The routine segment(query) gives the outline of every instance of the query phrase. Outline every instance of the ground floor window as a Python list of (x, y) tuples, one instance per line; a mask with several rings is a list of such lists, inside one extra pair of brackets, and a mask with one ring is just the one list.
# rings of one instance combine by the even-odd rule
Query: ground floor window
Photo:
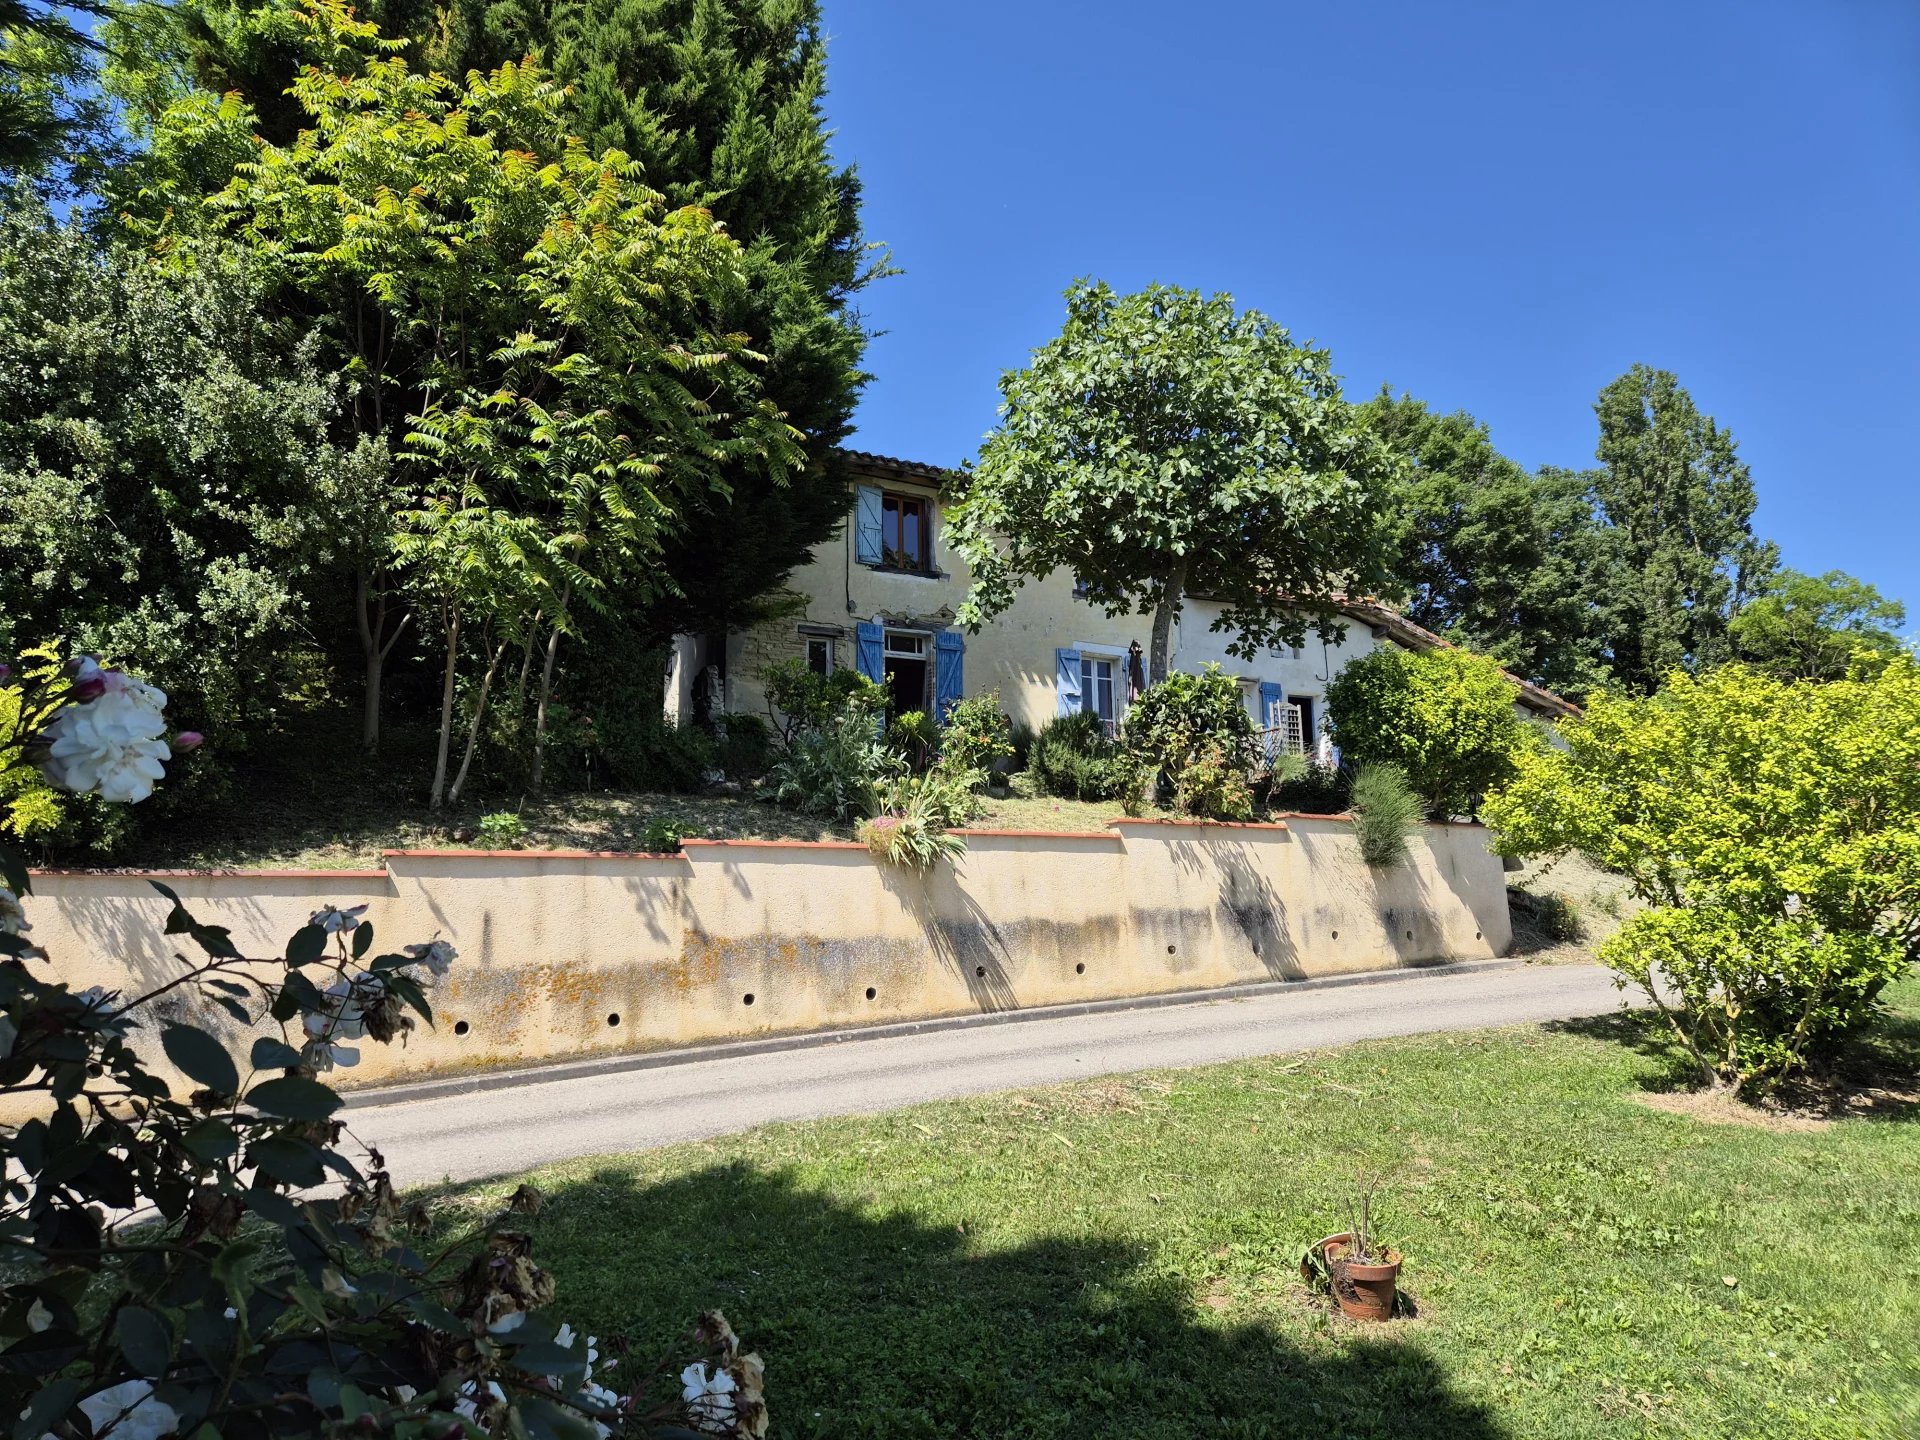
[(832, 636), (806, 636), (806, 666), (812, 673), (823, 676), (830, 675), (836, 669), (835, 642)]
[(1116, 662), (1111, 658), (1083, 655), (1081, 663), (1081, 703), (1084, 710), (1097, 715), (1110, 726), (1117, 720), (1114, 689)]

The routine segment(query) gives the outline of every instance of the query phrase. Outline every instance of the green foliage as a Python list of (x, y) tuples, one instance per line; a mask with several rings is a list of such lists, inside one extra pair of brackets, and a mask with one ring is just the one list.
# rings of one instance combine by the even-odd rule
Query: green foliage
[(0, 0), (0, 186), (26, 182), (45, 195), (66, 198), (87, 192), (120, 151), (112, 110), (99, 88), (102, 48), (94, 34), (95, 23), (110, 10), (102, 0), (55, 4), (40, 0)]
[(1326, 352), (1295, 344), (1287, 331), (1256, 311), (1236, 312), (1232, 299), (1161, 286), (1120, 297), (1104, 284), (1081, 282), (1068, 291), (1066, 327), (1022, 369), (1003, 376), (1001, 419), (973, 467), (956, 478), (945, 533), (973, 579), (959, 618), (974, 629), (1006, 609), (1021, 583), (1067, 567), (1105, 612), (1155, 615), (1149, 679), (1167, 678), (1170, 626), (1186, 594), (1203, 592), (1222, 606), (1215, 627), (1231, 636), (1231, 651), (1249, 658), (1279, 643), (1300, 644), (1317, 614), (1328, 615), (1336, 590), (1372, 591), (1385, 577), (1381, 523), (1398, 463), (1343, 401)]
[[(748, 335), (767, 358), (763, 379), (772, 404), (804, 438), (808, 462), (784, 477), (748, 459), (722, 457), (719, 486), (688, 493), (658, 561), (663, 579), (640, 618), (652, 640), (752, 623), (788, 574), (845, 516), (849, 481), (835, 448), (849, 432), (867, 336), (853, 303), (864, 286), (887, 267), (875, 261), (860, 231), (858, 177), (832, 160), (823, 108), (826, 38), (817, 3), (805, 0), (541, 0), (507, 6), (480, 0), (375, 0), (362, 11), (388, 35), (408, 38), (414, 66), (457, 78), (540, 56), (567, 91), (559, 100), (566, 128), (593, 154), (620, 150), (672, 207), (703, 207), (739, 242), (741, 286), (714, 305), (714, 333)], [(141, 39), (146, 64), (120, 83), (122, 92), (195, 86), (202, 96), (238, 92), (257, 114), (260, 134), (284, 147), (308, 120), (284, 93), (314, 49), (294, 10), (277, 0), (181, 0), (163, 11), (169, 22)], [(136, 17), (161, 9), (149, 3), (132, 7)]]
[(1047, 722), (1032, 741), (1028, 770), (1045, 793), (1078, 800), (1115, 799), (1129, 788), (1136, 768), (1120, 745), (1108, 735), (1099, 716), (1086, 712), (1076, 712)]
[(1348, 763), (1387, 762), (1397, 764), (1434, 819), (1473, 813), (1486, 793), (1511, 776), (1515, 756), (1539, 742), (1515, 709), (1516, 689), (1495, 661), (1454, 647), (1414, 653), (1394, 645), (1383, 645), (1348, 663), (1327, 687), (1327, 706), (1331, 733)]
[(1898, 652), (1903, 647), (1897, 632), (1906, 622), (1905, 606), (1881, 596), (1875, 587), (1836, 569), (1817, 577), (1783, 569), (1772, 576), (1766, 591), (1752, 600), (1732, 618), (1728, 635), (1739, 658), (1778, 678), (1823, 681), (1841, 678), (1857, 660), (1870, 663)]
[(773, 738), (767, 723), (758, 716), (747, 714), (730, 714), (715, 718), (714, 764), (730, 779), (741, 781), (757, 778), (765, 773), (773, 757)]
[(1355, 837), (1366, 864), (1376, 868), (1391, 868), (1407, 860), (1409, 838), (1421, 828), (1422, 804), (1410, 785), (1404, 768), (1391, 761), (1370, 761), (1357, 764), (1352, 778), (1350, 801)]
[(1822, 684), (1790, 684), (1732, 665), (1696, 679), (1675, 671), (1660, 694), (1640, 699), (1598, 695), (1585, 715), (1562, 724), (1566, 752), (1542, 747), (1519, 756), (1517, 779), (1485, 807), (1507, 853), (1533, 855), (1577, 850), (1626, 877), (1652, 909), (1630, 921), (1603, 954), (1631, 982), (1656, 977), (1677, 1001), (1663, 1010), (1706, 1079), (1762, 1087), (1824, 1053), (1867, 1018), (1882, 987), (1920, 954), (1920, 663), (1897, 655), (1878, 671)]
[(849, 707), (825, 725), (800, 730), (779, 755), (767, 775), (761, 795), (772, 802), (808, 814), (840, 820), (871, 814), (876, 808), (876, 785), (898, 765), (893, 755), (876, 738), (874, 717), (858, 705)]
[(823, 676), (810, 670), (802, 660), (790, 660), (766, 667), (760, 672), (775, 736), (781, 748), (789, 748), (798, 734), (830, 726), (840, 714), (856, 712), (876, 720), (886, 711), (887, 695), (885, 687), (852, 669), (842, 668)]
[(664, 815), (656, 815), (649, 818), (640, 835), (639, 846), (641, 851), (651, 854), (664, 854), (679, 853), (683, 847), (682, 843), (689, 833), (677, 818)]
[(1598, 491), (1605, 516), (1616, 533), (1620, 563), (1615, 573), (1620, 613), (1611, 641), (1613, 678), (1630, 691), (1650, 694), (1674, 667), (1700, 670), (1730, 658), (1729, 621), (1742, 605), (1765, 585), (1778, 563), (1777, 547), (1755, 540), (1750, 524), (1756, 498), (1749, 470), (1738, 458), (1733, 437), (1700, 412), (1673, 374), (1638, 364), (1602, 390), (1596, 409), (1600, 422)]
[(940, 729), (924, 711), (905, 711), (891, 719), (886, 728), (886, 743), (915, 772), (924, 772), (932, 761), (940, 740)]
[[(744, 286), (740, 248), (703, 209), (669, 206), (619, 151), (593, 152), (571, 135), (562, 87), (533, 65), (504, 65), (459, 85), (411, 69), (375, 32), (328, 5), (304, 17), (318, 63), (294, 76), (291, 92), (304, 120), (290, 139), (263, 143), (205, 206), (154, 196), (135, 211), (161, 251), (183, 271), (231, 248), (254, 257), (287, 311), (313, 317), (356, 384), (353, 424), (399, 456), (394, 530), (367, 538), (361, 565), (402, 571), (420, 609), (439, 617), (448, 661), (435, 798), (441, 793), (463, 635), (489, 666), (530, 639), (577, 632), (576, 610), (604, 608), (616, 588), (624, 606), (644, 606), (671, 586), (657, 564), (665, 537), (694, 501), (743, 467), (778, 481), (801, 459), (792, 431), (760, 388), (761, 357), (722, 318)], [(159, 119), (155, 148), (204, 149), (250, 131), (256, 117), (242, 105), (210, 109), (188, 96)]]
[(1251, 817), (1253, 801), (1251, 779), (1259, 755), (1252, 736), (1252, 723), (1236, 683), (1215, 663), (1197, 673), (1177, 672), (1142, 693), (1127, 712), (1122, 738), (1129, 761), (1148, 777), (1157, 777), (1171, 789), (1176, 807), (1190, 816), (1245, 820)]
[(879, 787), (876, 816), (862, 823), (859, 834), (875, 856), (895, 865), (925, 871), (941, 859), (956, 860), (967, 852), (964, 838), (947, 833), (949, 826), (962, 824), (974, 814), (975, 803), (968, 777), (935, 770), (925, 775), (901, 775)]
[(1337, 766), (1307, 763), (1295, 772), (1278, 779), (1269, 790), (1267, 802), (1272, 810), (1307, 814), (1338, 814), (1349, 810), (1351, 799), (1351, 774)]
[(168, 277), (125, 251), (99, 248), (82, 230), (17, 202), (0, 215), (0, 387), (9, 398), (0, 416), (0, 655), (53, 635), (94, 654), (141, 656), (144, 672), (169, 695), (173, 714), (210, 732), (214, 753), (244, 751), (275, 723), (310, 662), (309, 623), (358, 526), (368, 523), (384, 460), (370, 449), (333, 444), (334, 384), (314, 345), (264, 317), (258, 276), (229, 257), (213, 256), (191, 275)]
[(1016, 752), (1015, 733), (1011, 719), (1002, 708), (998, 689), (963, 699), (951, 707), (939, 738), (941, 763), (970, 771), (988, 771), (999, 760), (1014, 756)]
[(1617, 591), (1615, 535), (1600, 519), (1595, 474), (1545, 467), (1533, 475), (1493, 448), (1486, 426), (1463, 411), (1439, 415), (1411, 396), (1394, 397), (1386, 388), (1360, 408), (1375, 434), (1407, 460), (1406, 478), (1395, 508), (1394, 584), (1410, 620), (1497, 660), (1520, 675), (1563, 694), (1581, 696), (1606, 679), (1613, 597)]
[(512, 850), (524, 848), (527, 837), (526, 825), (516, 812), (495, 812), (484, 815), (480, 821), (476, 843), (481, 849), (496, 850)]

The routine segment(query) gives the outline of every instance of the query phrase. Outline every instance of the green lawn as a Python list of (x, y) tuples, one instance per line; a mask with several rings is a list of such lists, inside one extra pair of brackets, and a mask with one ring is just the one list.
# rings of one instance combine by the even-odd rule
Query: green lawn
[[(765, 1357), (778, 1437), (1591, 1436), (1889, 1437), (1920, 1432), (1920, 1122), (1904, 1111), (1797, 1132), (1705, 1123), (1640, 1103), (1672, 1073), (1644, 1026), (1609, 1023), (1420, 1039), (934, 1105), (885, 1116), (763, 1129), (731, 1140), (561, 1166), (534, 1177), (552, 1201), (533, 1224), (540, 1257), (558, 1273), (560, 1311), (604, 1337), (623, 1333), (649, 1361), (679, 1321), (717, 1303)], [(1417, 1317), (1366, 1329), (1330, 1317), (1293, 1271), (1301, 1244), (1337, 1227), (1343, 1184), (1361, 1158), (1395, 1165), (1385, 1222), (1404, 1251)], [(1878, 1045), (1897, 1066), (1920, 1054), (1920, 982), (1906, 982)], [(492, 1204), (505, 1187), (460, 1192), (458, 1205)]]

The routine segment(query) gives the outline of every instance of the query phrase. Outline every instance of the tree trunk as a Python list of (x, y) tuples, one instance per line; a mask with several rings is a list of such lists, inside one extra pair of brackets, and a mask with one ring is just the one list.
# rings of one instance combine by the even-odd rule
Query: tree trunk
[(495, 650), (479, 687), (465, 743), (462, 761), (448, 792), (448, 803), (458, 804), (474, 756), (491, 686), (508, 648), (507, 642), (503, 641)]
[(460, 628), (460, 616), (452, 601), (448, 601), (447, 640), (447, 657), (444, 671), (441, 716), (436, 763), (430, 798), (430, 808), (437, 810), (443, 805), (454, 705), (457, 650)]
[(377, 754), (380, 740), (382, 691), (385, 660), (411, 617), (404, 613), (390, 634), (386, 633), (387, 593), (383, 588), (374, 596), (375, 572), (369, 567), (362, 567), (356, 574), (356, 622), (363, 652), (364, 672), (362, 748), (369, 755)]
[(1171, 634), (1174, 621), (1180, 608), (1189, 564), (1185, 557), (1178, 557), (1165, 576), (1155, 612), (1151, 640), (1149, 686), (1165, 682), (1169, 672)]
[[(561, 635), (561, 620), (557, 618), (550, 634), (543, 666), (537, 704), (533, 756), (529, 780), (530, 787), (534, 793), (539, 794), (543, 783), (544, 753), (551, 686)], [(563, 590), (559, 615), (564, 618), (570, 590)]]

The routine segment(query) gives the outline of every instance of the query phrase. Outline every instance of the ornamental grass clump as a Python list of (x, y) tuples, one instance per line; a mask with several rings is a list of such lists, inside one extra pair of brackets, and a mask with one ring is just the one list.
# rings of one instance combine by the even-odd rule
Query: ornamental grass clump
[[(167, 885), (149, 882), (168, 905), (164, 932), (198, 953), (140, 993), (72, 989), (32, 934), (29, 873), (18, 853), (0, 844), (0, 1105), (27, 1119), (0, 1134), (0, 1401), (21, 1440), (48, 1435), (145, 1440), (171, 1435), (242, 1440), (355, 1433), (407, 1440), (607, 1440), (612, 1434), (764, 1437), (763, 1367), (714, 1311), (676, 1352), (629, 1383), (551, 1312), (556, 1282), (535, 1261), (523, 1220), (541, 1201), (524, 1185), (497, 1215), (447, 1233), (425, 1203), (400, 1198), (377, 1149), (348, 1154), (340, 1096), (320, 1077), (360, 1061), (360, 1042), (388, 1043), (434, 1017), (428, 995), (459, 958), (444, 938), (381, 950), (364, 906), (322, 906), (276, 956), (244, 956), (225, 927), (198, 919)], [(145, 799), (192, 734), (166, 735), (165, 695), (124, 672), (87, 659), (0, 678), (12, 724), (0, 734), (0, 774), (35, 766), (50, 784), (122, 804)], [(240, 1035), (240, 1058), (206, 1021)], [(180, 1084), (153, 1068), (163, 1055)]]
[(1423, 806), (1408, 784), (1404, 769), (1389, 762), (1372, 762), (1357, 767), (1351, 784), (1350, 803), (1356, 840), (1366, 864), (1375, 868), (1389, 868), (1407, 861), (1409, 838), (1420, 829)]
[(1516, 781), (1488, 802), (1485, 815), (1508, 855), (1556, 855), (1574, 849), (1625, 878), (1645, 904), (1598, 952), (1622, 983), (1645, 990), (1703, 1084), (1759, 1092), (1826, 1059), (1876, 1013), (1883, 988), (1920, 958), (1920, 663), (1905, 655), (1859, 667), (1843, 680), (1786, 682), (1734, 665), (1697, 678), (1676, 671), (1659, 694), (1642, 699), (1596, 694), (1584, 715), (1561, 723), (1566, 750), (1542, 748), (1520, 756)]

